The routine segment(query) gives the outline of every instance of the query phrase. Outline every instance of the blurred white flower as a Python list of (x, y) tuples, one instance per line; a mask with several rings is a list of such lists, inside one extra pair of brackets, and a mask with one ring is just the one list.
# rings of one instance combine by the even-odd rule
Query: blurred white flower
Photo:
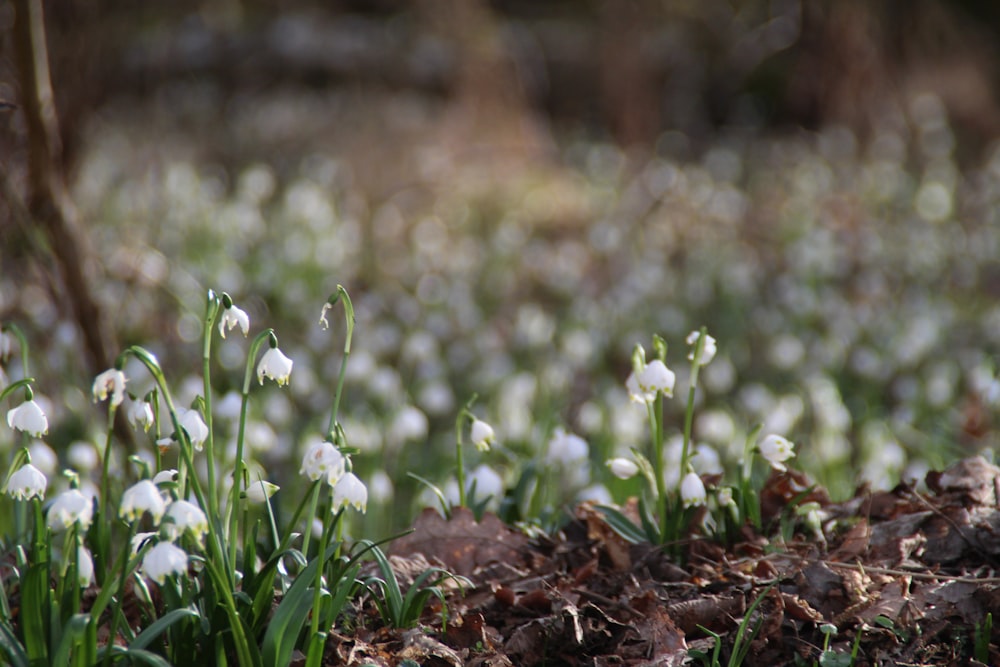
[(607, 488), (602, 484), (597, 483), (589, 486), (583, 489), (577, 494), (576, 499), (579, 502), (589, 502), (600, 505), (608, 505), (613, 503), (613, 499)]
[(282, 353), (277, 347), (267, 349), (262, 357), (257, 368), (257, 374), (259, 382), (262, 386), (265, 377), (273, 380), (280, 386), (288, 384), (292, 369), (293, 361)]
[(731, 507), (735, 507), (735, 502), (733, 496), (733, 488), (728, 486), (720, 487), (717, 493), (717, 502), (720, 508)]
[(337, 511), (346, 506), (350, 505), (360, 512), (366, 512), (368, 492), (363, 482), (352, 472), (346, 472), (337, 482), (333, 488), (332, 511)]
[(134, 521), (147, 511), (157, 523), (163, 516), (166, 508), (166, 504), (157, 486), (151, 480), (142, 480), (127, 489), (122, 495), (119, 511), (119, 515), (128, 521)]
[(208, 428), (198, 410), (180, 408), (178, 411), (178, 420), (180, 425), (187, 434), (193, 447), (198, 451), (202, 450), (204, 441), (208, 438)]
[(566, 432), (558, 426), (548, 444), (547, 460), (551, 463), (567, 463), (585, 460), (589, 454), (589, 447), (586, 441), (578, 435)]
[(707, 500), (707, 495), (705, 487), (700, 477), (695, 472), (690, 472), (685, 475), (682, 481), (680, 490), (683, 507), (688, 508), (696, 506), (705, 505)]
[(166, 531), (172, 540), (176, 540), (182, 533), (187, 532), (200, 541), (208, 531), (208, 521), (202, 509), (196, 505), (186, 500), (178, 500), (171, 503), (166, 512), (165, 518), (172, 520), (166, 524)]
[(467, 491), (472, 492), (474, 486), (475, 491), (475, 499), (480, 500), (491, 498), (497, 504), (504, 494), (504, 485), (503, 480), (499, 474), (491, 467), (485, 464), (479, 464), (469, 475), (466, 481), (467, 487)]
[(96, 468), (100, 461), (99, 455), (92, 443), (83, 440), (74, 442), (67, 448), (67, 459), (72, 466), (77, 470), (83, 472), (88, 472)]
[(782, 436), (771, 434), (764, 438), (762, 442), (758, 445), (758, 450), (763, 458), (776, 470), (781, 471), (787, 470), (783, 462), (794, 456), (794, 444)]
[(92, 391), (94, 402), (106, 400), (110, 393), (111, 397), (111, 405), (116, 408), (123, 402), (125, 394), (126, 377), (122, 371), (114, 368), (101, 372), (95, 379), (92, 387)]
[(154, 537), (159, 533), (155, 532), (139, 532), (131, 539), (130, 546), (132, 555), (137, 554), (144, 545), (147, 540)]
[(652, 403), (660, 392), (667, 397), (672, 397), (676, 378), (675, 374), (660, 359), (655, 359), (642, 367), (637, 374), (633, 371), (626, 381), (626, 387), (632, 400), (643, 403)]
[(336, 485), (338, 481), (345, 473), (345, 459), (332, 443), (323, 441), (312, 444), (304, 455), (300, 473), (305, 475), (312, 481), (316, 481), (323, 477), (331, 487)]
[(143, 559), (142, 566), (143, 575), (162, 585), (168, 576), (176, 574), (182, 575), (187, 573), (188, 565), (188, 555), (184, 550), (170, 542), (166, 541), (159, 543), (147, 552)]
[(59, 466), (58, 456), (49, 444), (37, 439), (31, 442), (28, 448), (31, 462), (41, 471), (49, 477), (57, 473)]
[(228, 308), (223, 309), (219, 322), (219, 327), (220, 335), (225, 339), (227, 330), (231, 330), (238, 325), (245, 338), (248, 334), (249, 328), (249, 318), (247, 313), (233, 304)]
[(69, 489), (56, 497), (49, 509), (47, 517), (47, 524), (50, 529), (57, 532), (68, 528), (76, 523), (81, 531), (85, 531), (90, 527), (93, 517), (93, 506), (92, 499), (77, 489)]
[(639, 470), (638, 465), (633, 461), (629, 459), (620, 457), (608, 460), (606, 463), (612, 474), (621, 479), (628, 479), (635, 475)]
[(44, 499), (47, 483), (45, 475), (32, 464), (27, 463), (10, 476), (3, 491), (18, 500), (27, 500), (34, 498)]
[(427, 416), (418, 408), (414, 406), (404, 406), (395, 416), (389, 430), (389, 441), (394, 444), (403, 444), (407, 442), (423, 440), (427, 436), (429, 427)]
[[(699, 360), (699, 366), (705, 366), (711, 362), (717, 352), (717, 341), (711, 336), (706, 334), (703, 342), (702, 353)], [(686, 339), (686, 343), (693, 346), (697, 344), (700, 335), (700, 331), (692, 331)], [(689, 361), (694, 361), (695, 350), (693, 349), (688, 355)]]
[(77, 547), (77, 574), (80, 587), (86, 587), (90, 585), (94, 582), (94, 565), (92, 557), (88, 549), (82, 546)]
[(126, 411), (126, 415), (129, 422), (133, 427), (142, 427), (146, 433), (154, 422), (154, 415), (152, 407), (148, 401), (142, 400), (131, 400)]
[(46, 415), (36, 401), (32, 399), (24, 402), (7, 412), (7, 424), (13, 429), (22, 431), (38, 437), (48, 433), (48, 421)]
[(152, 479), (153, 483), (158, 486), (161, 484), (174, 481), (178, 472), (176, 469), (166, 469), (156, 473)]
[(491, 445), (495, 440), (495, 434), (493, 428), (487, 423), (478, 419), (473, 419), (470, 431), (470, 438), (478, 450), (482, 452), (489, 451)]
[(268, 499), (272, 497), (280, 488), (278, 485), (262, 480), (252, 481), (246, 490), (246, 495), (247, 499), (254, 503), (263, 504)]

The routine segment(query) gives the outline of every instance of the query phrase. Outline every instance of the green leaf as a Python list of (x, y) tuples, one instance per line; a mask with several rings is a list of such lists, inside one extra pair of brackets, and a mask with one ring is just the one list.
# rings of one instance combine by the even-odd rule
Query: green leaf
[(0, 652), (10, 660), (11, 667), (28, 667), (29, 663), (28, 656), (23, 646), (21, 645), (7, 619), (0, 619)]
[(76, 614), (69, 619), (65, 626), (57, 648), (52, 658), (51, 666), (57, 667), (70, 664), (70, 658), (74, 653), (73, 649), (79, 647), (84, 643), (84, 639), (90, 619), (90, 614)]
[(49, 587), (49, 562), (42, 562), (29, 567), (21, 581), (22, 590), (21, 615), (24, 640), (29, 660), (32, 664), (45, 664), (49, 663), (48, 634), (48, 625), (50, 621), (51, 605), (51, 591)]
[(262, 654), (263, 664), (276, 667), (284, 667), (288, 665), (299, 636), (312, 606), (314, 590), (309, 586), (315, 577), (315, 570), (336, 552), (336, 544), (327, 549), (326, 558), (316, 558), (301, 571), (283, 598), (270, 621), (262, 645)]
[(152, 641), (171, 626), (176, 623), (185, 618), (197, 617), (201, 614), (194, 610), (189, 608), (180, 608), (172, 610), (161, 617), (151, 624), (141, 632), (129, 646), (129, 651), (146, 649)]
[(647, 541), (647, 536), (630, 520), (626, 517), (617, 509), (607, 506), (597, 506), (596, 508), (604, 514), (609, 525), (614, 531), (628, 541), (634, 544), (642, 543)]

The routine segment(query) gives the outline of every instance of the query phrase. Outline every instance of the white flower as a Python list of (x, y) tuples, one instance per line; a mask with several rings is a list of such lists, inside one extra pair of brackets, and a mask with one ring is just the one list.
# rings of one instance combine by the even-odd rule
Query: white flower
[(172, 540), (176, 538), (186, 530), (200, 541), (208, 531), (208, 522), (206, 516), (199, 506), (185, 500), (178, 500), (171, 503), (164, 516), (172, 521), (165, 527)]
[(328, 301), (323, 305), (320, 316), (319, 321), (320, 326), (325, 330), (329, 328), (329, 323), (327, 317), (327, 311), (334, 306)]
[(589, 454), (589, 448), (587, 442), (577, 434), (567, 433), (561, 427), (556, 429), (548, 444), (548, 451), (547, 458), (550, 462), (559, 463), (578, 462), (586, 459)]
[(305, 474), (310, 480), (316, 481), (323, 477), (330, 486), (334, 486), (345, 473), (345, 459), (332, 443), (325, 442), (317, 442), (310, 446), (303, 458), (300, 474)]
[(208, 428), (198, 410), (182, 408), (178, 410), (178, 420), (180, 425), (187, 434), (193, 446), (196, 450), (201, 451), (204, 443), (208, 436)]
[(230, 307), (223, 310), (219, 323), (219, 327), (220, 335), (225, 339), (227, 330), (231, 330), (238, 325), (245, 338), (248, 334), (249, 328), (249, 318), (246, 312), (232, 304)]
[(630, 459), (618, 457), (620, 458), (609, 459), (606, 463), (612, 474), (621, 479), (628, 479), (635, 475), (639, 470), (638, 465)]
[(251, 483), (246, 490), (246, 496), (249, 501), (256, 503), (263, 503), (274, 495), (280, 488), (278, 485), (262, 480), (258, 480)]
[(12, 474), (9, 478), (4, 490), (8, 494), (19, 500), (26, 500), (36, 497), (43, 500), (47, 484), (46, 476), (29, 462)]
[(154, 422), (154, 415), (152, 406), (148, 401), (142, 400), (133, 400), (129, 402), (126, 414), (129, 423), (134, 427), (141, 426), (146, 433)]
[(92, 389), (93, 396), (95, 402), (106, 400), (110, 392), (111, 398), (111, 405), (116, 408), (124, 401), (126, 378), (122, 371), (117, 369), (112, 368), (100, 373), (95, 379)]
[(132, 555), (136, 555), (148, 540), (158, 535), (158, 532), (139, 532), (131, 539), (130, 546)]
[(705, 505), (707, 500), (707, 495), (705, 487), (700, 477), (695, 472), (689, 472), (683, 479), (681, 485), (681, 496), (683, 507), (688, 508), (696, 506)]
[(119, 511), (120, 516), (129, 521), (134, 521), (145, 512), (149, 513), (155, 522), (159, 522), (165, 513), (166, 504), (159, 490), (153, 481), (143, 479), (126, 490), (122, 495)]
[(158, 485), (175, 481), (178, 471), (175, 469), (166, 469), (156, 473), (152, 479), (153, 484)]
[(482, 452), (489, 451), (491, 445), (495, 440), (495, 434), (493, 428), (487, 423), (478, 419), (473, 419), (470, 431), (470, 438), (478, 450)]
[(167, 541), (159, 543), (147, 552), (143, 559), (142, 568), (144, 575), (162, 585), (168, 576), (176, 574), (186, 574), (188, 567), (188, 555), (184, 550)]
[[(706, 333), (703, 343), (702, 352), (699, 361), (699, 366), (704, 366), (711, 362), (717, 351), (717, 341), (711, 336)], [(700, 335), (700, 331), (692, 331), (686, 339), (686, 343), (693, 346), (697, 344)], [(694, 361), (695, 350), (693, 349), (688, 355), (689, 361)]]
[(9, 427), (28, 433), (36, 437), (40, 437), (48, 432), (48, 420), (38, 403), (31, 399), (8, 411), (7, 420)]
[(332, 511), (337, 511), (341, 508), (348, 505), (354, 506), (357, 511), (366, 512), (368, 494), (367, 489), (363, 482), (352, 472), (346, 472), (337, 482), (333, 489), (333, 498), (331, 507)]
[(485, 464), (479, 464), (470, 474), (466, 482), (467, 487), (467, 491), (471, 492), (474, 485), (476, 499), (480, 500), (488, 498), (491, 498), (498, 503), (504, 494), (504, 485), (501, 476), (489, 466)]
[(737, 507), (733, 497), (733, 487), (725, 486), (718, 489), (716, 498), (719, 508), (732, 507)]
[(79, 583), (81, 587), (86, 587), (94, 582), (94, 565), (92, 557), (89, 551), (85, 547), (81, 546), (77, 548), (77, 574)]
[(67, 459), (74, 468), (79, 471), (90, 471), (97, 467), (100, 461), (98, 454), (92, 443), (80, 440), (73, 442), (67, 450)]
[(280, 386), (287, 384), (292, 370), (293, 361), (282, 353), (278, 348), (274, 347), (267, 350), (262, 357), (257, 368), (257, 375), (260, 384), (263, 384), (265, 377), (274, 380)]
[(643, 403), (650, 403), (654, 401), (658, 393), (662, 393), (667, 397), (672, 397), (676, 376), (662, 361), (656, 359), (642, 366), (638, 374), (633, 370), (626, 382), (626, 387), (629, 393), (631, 400)]
[(47, 526), (54, 531), (65, 530), (75, 523), (79, 526), (81, 531), (85, 531), (90, 527), (93, 517), (93, 506), (92, 499), (77, 489), (69, 489), (56, 497), (49, 509), (47, 519)]
[(771, 434), (764, 438), (762, 442), (758, 445), (758, 450), (763, 458), (776, 470), (781, 471), (787, 470), (783, 462), (794, 456), (794, 444), (782, 436)]

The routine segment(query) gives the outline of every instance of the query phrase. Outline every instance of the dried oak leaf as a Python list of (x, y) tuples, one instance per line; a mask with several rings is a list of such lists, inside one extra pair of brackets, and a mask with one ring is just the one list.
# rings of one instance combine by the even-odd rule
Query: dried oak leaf
[(930, 471), (925, 478), (928, 488), (938, 493), (959, 495), (964, 502), (975, 505), (994, 506), (998, 505), (997, 486), (1000, 476), (1000, 468), (987, 462), (984, 458), (977, 456), (959, 461), (942, 472)]
[(396, 540), (390, 545), (389, 553), (395, 555), (423, 554), (431, 562), (440, 562), (452, 573), (471, 577), (481, 568), (496, 562), (520, 562), (524, 560), (523, 550), (529, 540), (525, 535), (509, 528), (495, 515), (487, 513), (478, 523), (470, 509), (460, 507), (454, 509), (450, 520), (446, 519), (433, 509), (425, 509), (418, 517), (413, 526), (413, 532)]

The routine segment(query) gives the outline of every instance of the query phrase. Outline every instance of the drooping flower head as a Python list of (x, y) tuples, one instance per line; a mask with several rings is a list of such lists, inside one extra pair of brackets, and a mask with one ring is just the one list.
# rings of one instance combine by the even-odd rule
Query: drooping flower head
[(85, 547), (81, 546), (77, 550), (77, 572), (78, 582), (81, 587), (86, 587), (90, 585), (94, 582), (94, 565), (92, 557), (89, 551)]
[(163, 517), (166, 508), (166, 504), (159, 489), (151, 480), (142, 480), (126, 490), (122, 495), (119, 511), (119, 515), (128, 521), (134, 521), (147, 511), (156, 523)]
[(560, 464), (582, 461), (589, 456), (589, 446), (583, 438), (573, 433), (568, 433), (559, 426), (554, 432), (548, 444), (547, 458), (549, 462)]
[(782, 436), (771, 434), (764, 438), (758, 446), (758, 450), (763, 458), (776, 470), (784, 472), (787, 469), (783, 462), (795, 456), (794, 444)]
[(167, 577), (173, 575), (182, 575), (186, 573), (188, 568), (188, 555), (184, 550), (170, 542), (164, 541), (157, 544), (143, 556), (142, 569), (144, 575), (161, 585), (165, 583)]
[(145, 432), (148, 432), (154, 421), (154, 415), (151, 403), (145, 400), (137, 399), (135, 400), (130, 400), (126, 413), (127, 418), (130, 424), (134, 427), (142, 427)]
[(699, 476), (694, 472), (688, 472), (682, 480), (680, 489), (682, 502), (684, 508), (705, 505), (707, 501), (707, 494), (704, 484)]
[(165, 528), (169, 536), (175, 540), (186, 531), (200, 541), (208, 531), (208, 522), (206, 516), (200, 507), (186, 500), (178, 500), (171, 503), (165, 515), (170, 521), (165, 524)]
[(69, 489), (56, 497), (49, 509), (47, 517), (47, 526), (55, 532), (65, 530), (76, 523), (81, 531), (86, 531), (90, 527), (93, 517), (93, 505), (92, 498), (85, 495), (78, 489)]
[[(704, 337), (701, 353), (699, 360), (699, 365), (704, 366), (711, 362), (717, 352), (717, 342), (715, 338), (706, 333)], [(686, 338), (686, 342), (691, 346), (696, 346), (701, 332), (696, 330), (691, 332)], [(688, 356), (689, 361), (694, 361), (696, 351), (693, 347)]]
[(228, 302), (230, 306), (223, 308), (219, 323), (219, 331), (222, 338), (226, 338), (226, 332), (238, 326), (245, 338), (248, 334), (249, 330), (249, 316), (245, 311), (232, 304), (231, 300), (224, 299), (224, 303)]
[(29, 399), (7, 412), (7, 423), (11, 428), (25, 432), (36, 437), (40, 437), (48, 432), (48, 421), (44, 412), (34, 399)]
[(493, 428), (487, 423), (479, 419), (473, 419), (470, 431), (470, 438), (478, 450), (482, 452), (488, 451), (495, 440), (495, 434)]
[(180, 408), (178, 411), (178, 420), (180, 425), (187, 434), (193, 447), (198, 451), (202, 450), (204, 441), (208, 438), (208, 428), (203, 419), (200, 412), (195, 409), (186, 409)]
[(343, 456), (332, 443), (325, 441), (312, 444), (304, 455), (300, 473), (305, 475), (312, 481), (316, 481), (322, 478), (331, 486), (335, 486), (338, 480), (344, 475), (346, 462)]
[(44, 499), (47, 483), (45, 475), (32, 464), (27, 463), (10, 476), (3, 492), (18, 500), (27, 500), (34, 498)]
[(631, 400), (642, 403), (652, 403), (660, 392), (667, 397), (672, 397), (676, 378), (675, 374), (658, 358), (646, 364), (642, 364), (632, 372), (626, 382), (626, 387), (629, 393)]
[(634, 476), (639, 471), (639, 467), (635, 462), (630, 459), (620, 457), (608, 460), (606, 463), (612, 474), (621, 479), (628, 479)]
[(93, 396), (95, 402), (106, 400), (111, 395), (111, 405), (116, 408), (123, 402), (125, 394), (125, 387), (127, 379), (122, 371), (114, 368), (101, 372), (95, 379), (92, 389)]
[(246, 496), (248, 500), (254, 503), (261, 504), (265, 502), (275, 494), (281, 488), (277, 485), (263, 480), (258, 480), (250, 483), (246, 490)]
[(336, 511), (348, 505), (355, 507), (355, 509), (361, 512), (366, 512), (368, 494), (367, 488), (361, 480), (352, 472), (347, 472), (339, 479), (333, 489), (333, 498), (331, 507), (332, 511)]
[(262, 386), (265, 377), (273, 380), (280, 386), (288, 384), (292, 369), (293, 361), (281, 352), (276, 346), (276, 341), (275, 346), (269, 347), (262, 357), (257, 368), (257, 374), (259, 382)]

